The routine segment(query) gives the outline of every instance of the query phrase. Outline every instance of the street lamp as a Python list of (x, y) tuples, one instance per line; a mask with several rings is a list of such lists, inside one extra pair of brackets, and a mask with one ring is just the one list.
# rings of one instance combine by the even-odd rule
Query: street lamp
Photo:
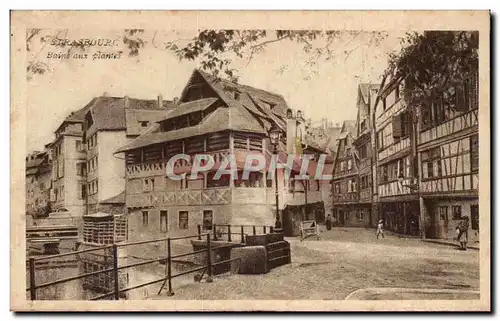
[[(274, 123), (273, 123), (269, 133), (270, 139), (270, 141), (273, 146), (273, 154), (277, 155), (279, 141), (281, 140), (282, 132), (280, 128)], [(276, 165), (274, 174), (275, 188), (276, 213), (276, 221), (275, 228), (277, 229), (281, 229), (282, 227), (282, 219), (279, 214), (279, 201), (278, 186), (277, 167)], [(277, 161), (279, 161), (279, 154), (277, 157)]]

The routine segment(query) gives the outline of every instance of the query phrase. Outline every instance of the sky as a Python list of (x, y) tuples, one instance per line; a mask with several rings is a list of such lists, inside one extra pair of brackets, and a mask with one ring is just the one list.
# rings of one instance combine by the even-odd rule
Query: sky
[[(171, 52), (164, 49), (164, 42), (175, 40), (183, 41), (192, 37), (195, 31), (172, 32), (147, 30), (142, 37), (148, 41), (137, 58), (123, 55), (121, 59), (113, 60), (72, 59), (66, 60), (48, 58), (48, 54), (61, 52), (58, 48), (34, 39), (28, 55), (28, 61), (41, 61), (49, 65), (49, 71), (42, 75), (35, 75), (28, 81), (27, 118), (27, 152), (43, 149), (44, 145), (54, 139), (54, 132), (68, 114), (86, 105), (93, 98), (107, 92), (110, 96), (125, 96), (146, 99), (156, 99), (159, 94), (169, 100), (179, 96), (197, 63), (193, 61), (181, 61)], [(235, 59), (233, 67), (237, 69), (240, 83), (283, 95), (290, 108), (302, 110), (306, 118), (317, 121), (324, 117), (336, 123), (356, 119), (357, 84), (365, 82), (379, 83), (382, 73), (387, 66), (387, 53), (400, 49), (399, 42), (405, 32), (387, 32), (388, 36), (377, 46), (366, 46), (371, 35), (363, 34), (353, 39), (347, 35), (332, 44), (332, 49), (340, 54), (330, 61), (318, 60), (317, 66), (309, 67), (305, 62), (312, 56), (303, 50), (303, 46), (289, 41), (279, 41), (266, 46), (265, 51), (254, 55), (252, 60)], [(60, 38), (74, 39), (89, 38), (105, 38), (120, 41), (124, 31), (115, 30), (97, 31), (70, 30), (59, 33)], [(58, 31), (44, 29), (41, 34), (55, 35)], [(325, 46), (324, 38), (313, 42), (318, 47)], [(353, 49), (347, 60), (342, 52)], [(90, 49), (89, 56), (99, 49)], [(114, 51), (125, 50), (120, 46)]]

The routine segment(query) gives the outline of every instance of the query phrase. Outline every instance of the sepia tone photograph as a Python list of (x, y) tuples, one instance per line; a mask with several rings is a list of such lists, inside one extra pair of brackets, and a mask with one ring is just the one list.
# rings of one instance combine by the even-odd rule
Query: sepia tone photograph
[(11, 310), (64, 310), (329, 311), (455, 311), (486, 311), (490, 310), (489, 71), (489, 15), (487, 11), (346, 12), (141, 12), (11, 11), (12, 106)]

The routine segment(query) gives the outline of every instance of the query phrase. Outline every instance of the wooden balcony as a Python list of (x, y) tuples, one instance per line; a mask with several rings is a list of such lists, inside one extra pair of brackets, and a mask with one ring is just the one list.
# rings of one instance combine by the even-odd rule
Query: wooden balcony
[(478, 109), (475, 109), (454, 118), (438, 126), (429, 129), (420, 133), (420, 139), (419, 144), (423, 144), (436, 139), (444, 137), (474, 126), (478, 126)]
[(376, 120), (376, 125), (378, 129), (388, 121), (392, 119), (392, 117), (407, 108), (406, 103), (403, 99), (399, 99), (399, 100), (381, 114)]
[(409, 188), (414, 186), (416, 180), (412, 178), (408, 178), (401, 181), (395, 181), (384, 184), (378, 186), (379, 197), (388, 197), (402, 195), (408, 195), (416, 193), (416, 189)]
[(357, 192), (351, 192), (347, 193), (335, 194), (333, 196), (333, 203), (341, 204), (344, 203), (355, 203), (359, 201), (358, 194)]
[(444, 193), (467, 192), (465, 191), (473, 192), (477, 192), (479, 187), (479, 176), (478, 173), (467, 174), (450, 177), (439, 178), (432, 180), (426, 180), (420, 183), (420, 193)]
[(149, 192), (137, 194), (128, 194), (126, 197), (126, 203), (127, 207), (141, 208), (146, 207), (175, 206), (184, 205), (222, 205), (231, 203), (231, 188), (212, 188), (214, 189), (194, 190), (172, 191), (167, 191)]
[(372, 187), (360, 190), (359, 199), (360, 202), (372, 202), (372, 197), (371, 188)]
[(379, 161), (382, 161), (390, 156), (391, 156), (405, 149), (410, 147), (410, 139), (411, 138), (407, 137), (403, 139), (402, 139), (381, 151), (378, 155), (379, 159)]

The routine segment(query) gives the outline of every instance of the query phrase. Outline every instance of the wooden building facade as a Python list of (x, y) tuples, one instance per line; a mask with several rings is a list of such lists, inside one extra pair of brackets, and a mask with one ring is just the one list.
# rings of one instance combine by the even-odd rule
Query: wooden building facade
[(478, 89), (478, 73), (476, 72), (442, 93), (436, 96), (432, 103), (420, 112), (418, 151), (420, 170), (421, 211), (425, 226), (425, 237), (449, 239), (456, 237), (455, 228), (461, 217), (466, 216), (470, 219), (469, 240), (479, 241), (479, 207), (478, 203), (479, 169), (478, 111), (479, 107)]

